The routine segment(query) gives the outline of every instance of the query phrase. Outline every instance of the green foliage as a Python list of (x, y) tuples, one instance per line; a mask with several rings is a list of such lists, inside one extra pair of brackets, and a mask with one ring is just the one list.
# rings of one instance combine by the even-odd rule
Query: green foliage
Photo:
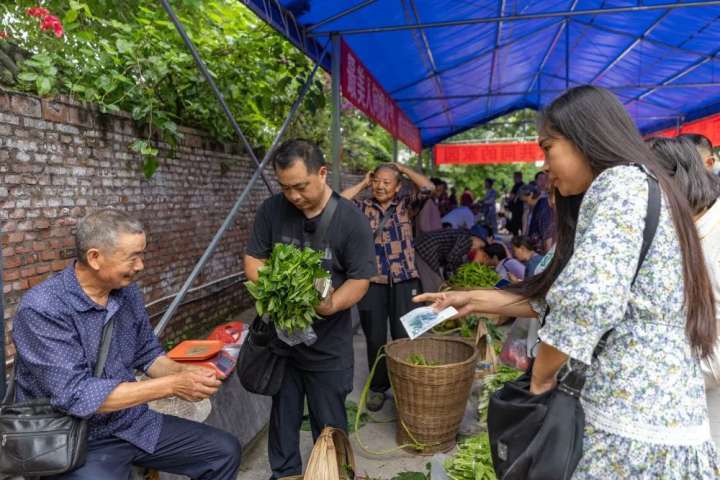
[(268, 315), (278, 327), (289, 333), (303, 330), (311, 325), (319, 316), (314, 309), (320, 302), (319, 295), (314, 285), (314, 280), (320, 278), (328, 278), (330, 274), (321, 267), (322, 253), (309, 248), (299, 249), (292, 245), (278, 243), (274, 247), (270, 258), (266, 264), (258, 270), (259, 276), (257, 283), (249, 281), (245, 283), (249, 292), (256, 301), (256, 308), (258, 315)]
[[(183, 136), (177, 129), (180, 124), (203, 129), (220, 141), (236, 141), (235, 134), (174, 27), (158, 4), (153, 0), (113, 1), (50, 1), (42, 4), (63, 20), (66, 34), (59, 39), (38, 30), (38, 20), (27, 15), (25, 9), (37, 5), (37, 1), (19, 0), (12, 6), (5, 6), (0, 15), (8, 35), (34, 56), (21, 64), (17, 88), (41, 95), (69, 94), (79, 99), (97, 104), (103, 112), (129, 111), (139, 124), (145, 127), (147, 135), (143, 142), (137, 142), (130, 148), (145, 159), (144, 173), (150, 177), (157, 168), (158, 149), (151, 146), (152, 141), (162, 141), (173, 147)], [(274, 32), (239, 2), (232, 0), (185, 0), (174, 4), (178, 14), (243, 130), (254, 145), (269, 145), (312, 67), (306, 57)], [(322, 77), (314, 82), (302, 107), (302, 114), (312, 119), (326, 110), (324, 83)], [(302, 121), (293, 131), (316, 140), (325, 136), (326, 130), (317, 129), (313, 121)]]
[(472, 262), (459, 267), (453, 275), (448, 281), (448, 285), (452, 288), (491, 288), (495, 286), (500, 279), (495, 270), (487, 266)]

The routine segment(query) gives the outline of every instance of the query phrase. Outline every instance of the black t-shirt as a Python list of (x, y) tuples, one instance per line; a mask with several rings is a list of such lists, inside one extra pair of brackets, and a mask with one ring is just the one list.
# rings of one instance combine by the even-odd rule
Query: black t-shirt
[[(338, 204), (325, 236), (325, 254), (324, 266), (332, 275), (333, 288), (338, 289), (347, 279), (369, 279), (376, 273), (374, 243), (368, 220), (352, 203), (333, 192)], [(321, 215), (309, 220), (281, 194), (276, 194), (263, 202), (256, 215), (254, 226), (246, 251), (248, 255), (260, 259), (269, 259), (275, 243), (305, 245), (304, 232), (315, 230), (305, 226), (310, 222), (318, 223)], [(349, 309), (316, 321), (312, 326), (319, 339), (311, 346), (301, 344), (291, 348), (291, 356), (298, 368), (315, 371), (331, 371), (351, 368), (353, 364), (352, 329)]]

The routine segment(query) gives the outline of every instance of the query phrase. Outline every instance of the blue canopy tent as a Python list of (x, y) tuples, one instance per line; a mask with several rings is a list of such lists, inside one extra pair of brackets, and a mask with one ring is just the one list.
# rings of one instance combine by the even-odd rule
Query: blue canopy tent
[[(453, 135), (513, 111), (526, 108), (541, 109), (568, 87), (586, 83), (613, 89), (645, 134), (720, 111), (720, 1), (689, 2), (605, 0), (334, 0), (242, 0), (251, 9), (315, 61), (330, 38), (342, 38), (420, 132), (423, 147), (429, 147)], [(325, 58), (320, 65), (332, 72), (332, 60)], [(339, 42), (333, 42), (333, 58)]]
[[(317, 64), (261, 163), (256, 157), (223, 98), (212, 77), (167, 0), (160, 0), (251, 158), (259, 166), (225, 220), (155, 330), (160, 333), (177, 308), (267, 164), (271, 154), (299, 106), (318, 67), (331, 72), (333, 96), (332, 149), (334, 189), (340, 188), (340, 113), (341, 65), (348, 50), (373, 78), (372, 86), (383, 90), (393, 109), (388, 118), (393, 117), (396, 138), (412, 138), (415, 151), (434, 145), (456, 134), (521, 108), (541, 109), (568, 87), (581, 84), (592, 84), (609, 88), (617, 94), (644, 133), (653, 132), (720, 112), (720, 1), (617, 0), (241, 0), (249, 8), (288, 39)], [(387, 103), (379, 111), (387, 114)]]

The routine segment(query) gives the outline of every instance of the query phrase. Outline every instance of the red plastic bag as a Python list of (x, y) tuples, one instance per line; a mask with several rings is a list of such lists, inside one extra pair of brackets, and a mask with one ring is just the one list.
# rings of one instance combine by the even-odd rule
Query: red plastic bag
[(530, 322), (533, 320), (526, 318), (519, 318), (515, 320), (504, 344), (500, 356), (501, 363), (520, 370), (525, 371), (529, 368), (531, 361), (530, 355), (528, 349), (528, 335), (530, 331)]

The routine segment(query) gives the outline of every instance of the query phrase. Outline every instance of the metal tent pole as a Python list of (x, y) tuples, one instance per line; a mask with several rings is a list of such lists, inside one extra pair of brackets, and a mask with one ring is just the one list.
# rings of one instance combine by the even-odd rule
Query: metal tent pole
[(228, 215), (188, 277), (180, 290), (156, 327), (155, 334), (159, 336), (167, 325), (181, 303), (207, 261), (213, 253), (225, 231), (230, 227), (237, 213), (265, 168), (295, 114), (301, 105), (311, 85), (322, 60), (327, 51), (327, 45), (323, 52), (306, 80), (304, 85), (281, 127), (259, 166), (238, 198)]
[[(160, 0), (163, 7), (172, 21), (186, 46), (190, 52), (198, 68), (207, 82), (210, 86), (224, 113), (235, 132), (241, 140), (246, 150), (257, 166), (259, 167), (260, 163), (248, 141), (241, 129), (225, 100), (223, 95), (208, 70), (206, 65), (200, 56), (197, 50), (187, 34), (182, 24), (167, 0)], [(274, 193), (270, 184), (261, 169), (261, 176), (270, 194)]]
[(3, 269), (2, 248), (0, 248), (0, 326), (0, 330), (2, 333), (2, 348), (0, 348), (0, 370), (2, 373), (0, 376), (0, 399), (3, 399), (5, 395), (6, 385), (6, 366), (5, 347), (6, 349), (5, 340), (5, 321), (4, 298)]
[(393, 138), (392, 145), (392, 162), (395, 163), (398, 161), (398, 154), (399, 156), (398, 147), (398, 143), (397, 139)]
[(331, 106), (332, 110), (331, 129), (331, 145), (332, 173), (331, 186), (336, 191), (340, 191), (341, 187), (340, 157), (341, 155), (341, 124), (340, 120), (341, 112), (341, 94), (340, 90), (341, 60), (341, 37), (337, 34), (331, 34), (332, 55), (331, 74), (332, 79)]

